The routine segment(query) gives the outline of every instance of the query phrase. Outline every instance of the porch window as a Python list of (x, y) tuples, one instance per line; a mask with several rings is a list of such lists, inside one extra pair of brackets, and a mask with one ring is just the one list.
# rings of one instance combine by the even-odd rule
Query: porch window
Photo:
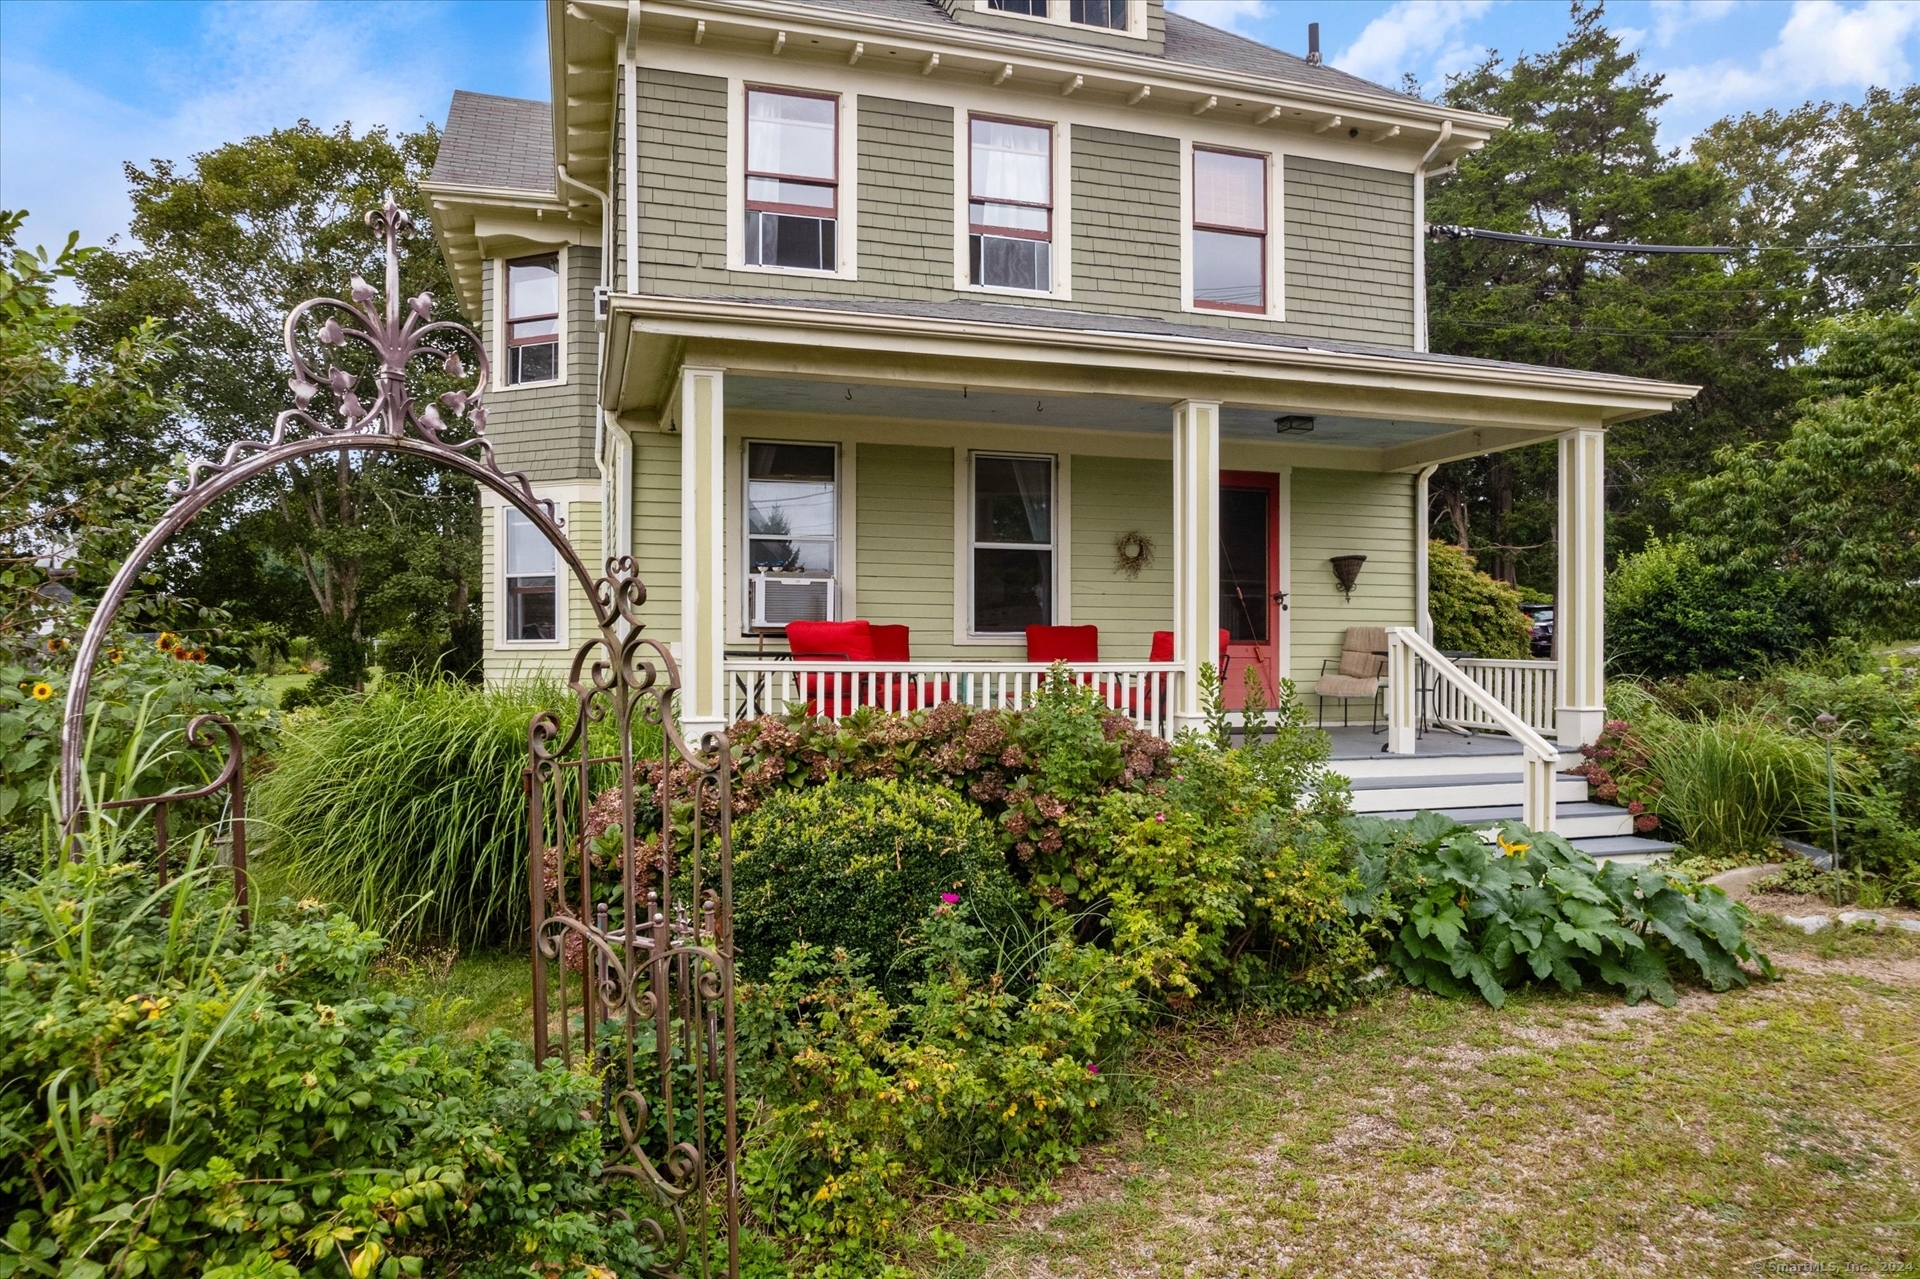
[(557, 380), (559, 376), (559, 343), (560, 295), (558, 257), (556, 253), (510, 261), (506, 264), (507, 286), (507, 381), (509, 385)]
[(520, 511), (507, 507), (504, 521), (505, 637), (508, 642), (551, 641), (557, 638), (557, 552), (539, 528)]
[(1052, 457), (975, 454), (972, 460), (972, 633), (985, 635), (1022, 633), (1028, 625), (1051, 625), (1054, 569), (1053, 464)]
[(1073, 23), (1122, 31), (1127, 30), (1129, 25), (1128, 0), (1069, 0), (1069, 20)]
[(827, 271), (837, 269), (837, 217), (838, 181), (837, 101), (834, 97), (750, 87), (747, 91), (746, 182), (744, 257), (747, 264)]
[(1193, 304), (1202, 308), (1254, 312), (1266, 310), (1267, 160), (1261, 155), (1194, 148), (1192, 255)]
[[(834, 578), (837, 567), (837, 458), (834, 446), (777, 442), (751, 442), (747, 445), (746, 510), (748, 569), (755, 587), (747, 592), (748, 628), (777, 615), (782, 621), (798, 617), (827, 621), (832, 590), (819, 580)], [(815, 579), (809, 590), (799, 580), (767, 583), (768, 574), (790, 579)], [(797, 599), (809, 607), (795, 613)]]
[(1051, 127), (984, 117), (973, 117), (970, 122), (970, 162), (969, 241), (970, 279), (973, 284), (1046, 292), (1052, 289)]

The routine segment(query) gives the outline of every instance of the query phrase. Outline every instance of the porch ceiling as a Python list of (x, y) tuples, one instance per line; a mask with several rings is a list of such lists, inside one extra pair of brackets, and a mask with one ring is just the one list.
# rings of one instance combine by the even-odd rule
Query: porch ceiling
[[(1104, 396), (1037, 395), (988, 390), (736, 375), (725, 381), (728, 411), (747, 410), (815, 415), (872, 417), (905, 420), (1169, 435), (1172, 427), (1172, 401)], [(1289, 444), (1378, 449), (1439, 437), (1461, 429), (1453, 424), (1390, 419), (1316, 415), (1314, 432), (1278, 435), (1274, 418), (1282, 412), (1309, 412), (1303, 407), (1272, 409), (1227, 406), (1221, 412), (1222, 437), (1267, 441), (1284, 438)]]

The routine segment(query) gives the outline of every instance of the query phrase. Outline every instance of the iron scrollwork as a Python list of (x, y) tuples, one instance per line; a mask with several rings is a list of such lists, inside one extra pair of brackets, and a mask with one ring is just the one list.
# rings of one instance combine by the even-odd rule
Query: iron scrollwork
[[(593, 575), (567, 538), (552, 503), (536, 497), (526, 475), (501, 469), (485, 433), (490, 370), (483, 341), (463, 322), (435, 319), (430, 295), (401, 299), (398, 245), (411, 220), (390, 198), (365, 221), (385, 247), (384, 289), (354, 276), (346, 298), (314, 297), (292, 308), (283, 325), (292, 406), (276, 415), (269, 438), (232, 444), (218, 461), (195, 460), (172, 490), (173, 504), (130, 554), (101, 597), (77, 648), (61, 738), (60, 812), (70, 835), (83, 815), (82, 769), (89, 687), (114, 622), (159, 548), (226, 493), (263, 474), (315, 454), (346, 451), (414, 456), (467, 476), (524, 515), (549, 541), (595, 612), (595, 631), (574, 655), (568, 682), (574, 703), (567, 718), (543, 711), (529, 723), (528, 793), (535, 1051), (539, 1062), (589, 1066), (606, 1080), (602, 1115), (613, 1120), (607, 1176), (639, 1184), (655, 1211), (628, 1218), (663, 1276), (738, 1275), (739, 1207), (731, 878), (731, 748), (724, 733), (686, 742), (672, 714), (680, 677), (669, 649), (644, 633), (645, 588), (630, 557), (612, 558)], [(228, 790), (231, 855), (242, 909), (247, 885), (242, 749), (237, 731), (216, 716), (200, 716), (188, 728), (190, 744), (210, 748), (215, 728), (227, 736), (227, 759), (209, 787), (112, 805), (156, 805), (161, 830), (167, 805)], [(455, 385), (426, 403), (415, 398), (409, 380), (428, 368)], [(588, 810), (617, 813), (618, 837), (587, 840)], [(654, 813), (645, 868), (635, 818)], [(635, 730), (658, 742), (644, 761), (635, 756)]]

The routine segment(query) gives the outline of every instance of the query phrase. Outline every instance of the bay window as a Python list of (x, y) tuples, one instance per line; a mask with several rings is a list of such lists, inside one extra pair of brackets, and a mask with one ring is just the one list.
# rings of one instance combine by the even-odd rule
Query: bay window
[(834, 97), (751, 87), (746, 91), (746, 142), (744, 259), (747, 264), (828, 271), (837, 269), (838, 169), (838, 102)]
[(969, 278), (973, 284), (1044, 292), (1052, 290), (1052, 129), (1048, 126), (975, 116), (970, 121)]
[(560, 294), (558, 254), (548, 254), (510, 261), (506, 265), (507, 381), (509, 385), (556, 380), (559, 375), (559, 330)]
[(541, 530), (519, 510), (509, 507), (504, 511), (504, 637), (507, 642), (550, 641), (557, 639), (557, 551)]
[(1264, 313), (1267, 300), (1267, 159), (1262, 156), (1195, 147), (1193, 154), (1192, 303), (1200, 308)]
[(1052, 624), (1055, 538), (1053, 511), (1053, 458), (1044, 456), (976, 454), (972, 456), (971, 632), (983, 635), (1022, 633), (1026, 626)]

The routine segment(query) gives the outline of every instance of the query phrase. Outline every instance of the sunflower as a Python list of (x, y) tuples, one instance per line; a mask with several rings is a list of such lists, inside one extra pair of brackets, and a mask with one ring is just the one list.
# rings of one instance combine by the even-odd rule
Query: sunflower
[(52, 685), (45, 681), (40, 681), (33, 684), (31, 690), (31, 696), (37, 701), (47, 701), (53, 696), (54, 690)]
[(178, 637), (167, 631), (161, 631), (156, 640), (156, 648), (165, 651), (172, 650), (178, 643)]
[(107, 660), (111, 663), (118, 664), (124, 660), (124, 654), (121, 649), (116, 647), (108, 649), (106, 654)]
[(56, 637), (46, 640), (46, 648), (49, 653), (57, 653), (65, 650), (68, 646), (68, 642), (63, 638)]

